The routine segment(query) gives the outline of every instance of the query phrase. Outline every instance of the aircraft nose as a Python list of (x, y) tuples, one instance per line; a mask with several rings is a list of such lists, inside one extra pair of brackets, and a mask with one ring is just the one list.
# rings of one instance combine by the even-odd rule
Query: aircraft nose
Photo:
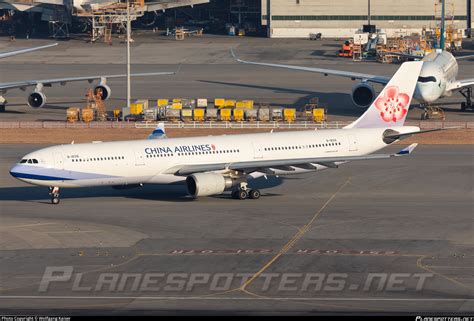
[(18, 165), (14, 165), (10, 170), (9, 172), (11, 176), (16, 177), (14, 178), (19, 178), (20, 175), (21, 177), (22, 171), (22, 166)]

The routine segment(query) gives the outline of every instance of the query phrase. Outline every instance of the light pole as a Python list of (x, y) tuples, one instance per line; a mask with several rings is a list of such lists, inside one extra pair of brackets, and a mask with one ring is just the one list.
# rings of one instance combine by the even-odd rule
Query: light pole
[(131, 88), (130, 69), (130, 36), (131, 32), (130, 11), (130, 5), (129, 0), (127, 0), (127, 52), (127, 108), (130, 108), (131, 102)]
[(441, 51), (442, 50), (444, 50), (445, 46), (445, 40), (444, 36), (445, 30), (445, 0), (442, 0), (441, 24), (440, 39), (440, 43), (439, 43)]

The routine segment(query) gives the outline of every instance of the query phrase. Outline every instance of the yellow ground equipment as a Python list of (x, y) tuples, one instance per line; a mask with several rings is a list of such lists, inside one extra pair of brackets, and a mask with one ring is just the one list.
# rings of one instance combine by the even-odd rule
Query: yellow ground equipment
[(197, 108), (193, 110), (193, 117), (194, 121), (204, 121), (205, 119), (205, 114), (206, 110), (203, 108)]
[(94, 116), (94, 109), (90, 108), (85, 108), (81, 110), (81, 118), (83, 122), (91, 122), (93, 121), (95, 117)]
[(182, 109), (182, 103), (180, 102), (173, 102), (172, 107), (172, 109), (178, 109), (178, 110)]
[(138, 115), (142, 114), (143, 110), (143, 104), (141, 103), (133, 103), (131, 104), (130, 105), (130, 114), (133, 115)]
[(67, 122), (75, 122), (79, 120), (80, 109), (78, 108), (74, 108), (72, 107), (67, 109)]
[(225, 102), (224, 107), (227, 108), (234, 108), (236, 105), (236, 101), (234, 100), (225, 100)]
[(326, 120), (326, 112), (324, 108), (314, 108), (312, 111), (312, 120), (315, 122), (325, 122)]
[[(89, 89), (86, 95), (87, 101), (87, 105), (86, 109), (92, 109), (93, 111), (92, 116), (93, 114), (93, 120), (95, 119), (99, 121), (105, 121), (107, 118), (106, 110), (105, 109), (105, 105), (102, 99), (102, 92), (99, 90), (94, 91), (93, 89)], [(84, 118), (83, 121), (85, 121)]]
[(160, 107), (164, 107), (169, 105), (169, 100), (167, 99), (158, 99), (157, 102), (157, 106)]
[(223, 109), (220, 109), (220, 120), (223, 121), (231, 121), (232, 119), (232, 109), (225, 108), (221, 108)]
[(233, 117), (234, 121), (238, 121), (239, 122), (244, 121), (245, 117), (245, 110), (243, 109), (237, 108), (233, 110)]
[(193, 110), (191, 109), (182, 109), (181, 112), (181, 117), (182, 121), (192, 121), (193, 119)]
[(288, 122), (292, 122), (296, 120), (296, 109), (292, 108), (286, 108), (284, 109), (283, 110), (283, 117), (284, 121)]
[(217, 98), (214, 100), (214, 104), (215, 108), (223, 108), (225, 105), (225, 99), (221, 98)]

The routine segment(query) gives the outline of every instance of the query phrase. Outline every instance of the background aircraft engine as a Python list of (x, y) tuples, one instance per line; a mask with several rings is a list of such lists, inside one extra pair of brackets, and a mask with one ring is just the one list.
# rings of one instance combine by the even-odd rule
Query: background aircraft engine
[(111, 88), (108, 86), (104, 84), (99, 84), (94, 88), (94, 92), (95, 94), (100, 93), (102, 97), (102, 100), (107, 100), (109, 97), (110, 99), (111, 92)]
[(375, 92), (373, 88), (370, 84), (364, 83), (360, 83), (353, 87), (351, 97), (353, 102), (358, 108), (362, 108), (367, 109), (371, 104), (376, 96), (375, 97)]
[(27, 99), (27, 102), (30, 107), (36, 108), (40, 108), (44, 106), (46, 102), (46, 97), (43, 92), (37, 91), (39, 92), (34, 92), (29, 95)]
[(233, 182), (230, 178), (226, 178), (219, 174), (213, 173), (197, 173), (192, 175), (191, 175), (186, 178), (186, 184), (189, 194), (196, 198), (200, 196), (205, 196), (221, 194), (223, 193), (225, 189), (232, 187)]

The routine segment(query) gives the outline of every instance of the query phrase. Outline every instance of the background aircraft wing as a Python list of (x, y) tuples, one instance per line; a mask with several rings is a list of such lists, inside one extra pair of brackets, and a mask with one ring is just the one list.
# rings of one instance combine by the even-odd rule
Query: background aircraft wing
[(55, 44), (52, 44), (41, 46), (23, 49), (12, 51), (8, 52), (0, 53), (0, 58), (4, 58), (8, 57), (22, 54), (38, 50), (49, 48), (58, 45), (58, 43), (53, 43)]
[(418, 144), (413, 144), (395, 154), (374, 154), (362, 156), (330, 157), (309, 158), (295, 159), (269, 160), (262, 160), (241, 162), (208, 164), (186, 165), (179, 167), (173, 167), (166, 171), (165, 174), (172, 174), (182, 176), (186, 176), (194, 173), (215, 171), (232, 170), (242, 171), (246, 173), (257, 172), (264, 172), (268, 173), (272, 171), (272, 169), (281, 169), (291, 171), (293, 167), (308, 169), (315, 169), (317, 164), (332, 168), (337, 168), (337, 163), (342, 163), (357, 160), (384, 159), (399, 156), (409, 155), (415, 148)]
[(464, 87), (473, 86), (474, 84), (474, 78), (469, 79), (459, 80), (452, 83), (451, 84), (448, 88), (448, 90), (453, 90), (460, 89)]
[(330, 75), (344, 77), (354, 79), (352, 80), (358, 79), (385, 85), (390, 81), (390, 77), (379, 76), (375, 75), (354, 72), (329, 69), (309, 67), (298, 66), (277, 64), (268, 63), (264, 63), (245, 61), (237, 58), (234, 53), (232, 49), (231, 52), (233, 56), (239, 63), (246, 64), (265, 66), (270, 67), (287, 69), (294, 70), (309, 72), (318, 73), (325, 75), (325, 76)]
[[(16, 82), (6, 83), (0, 83), (0, 92), (5, 93), (7, 90), (12, 89), (19, 88), (23, 90), (28, 87), (35, 86), (39, 84), (43, 85), (45, 87), (50, 87), (54, 84), (64, 85), (69, 82), (86, 81), (91, 83), (95, 80), (103, 80), (115, 78), (123, 78), (127, 76), (126, 74), (118, 74), (116, 75), (90, 76), (82, 77), (73, 77), (63, 78), (49, 79), (29, 80)], [(171, 75), (177, 72), (155, 72), (153, 73), (139, 73), (131, 74), (132, 77), (144, 77), (148, 76)]]

